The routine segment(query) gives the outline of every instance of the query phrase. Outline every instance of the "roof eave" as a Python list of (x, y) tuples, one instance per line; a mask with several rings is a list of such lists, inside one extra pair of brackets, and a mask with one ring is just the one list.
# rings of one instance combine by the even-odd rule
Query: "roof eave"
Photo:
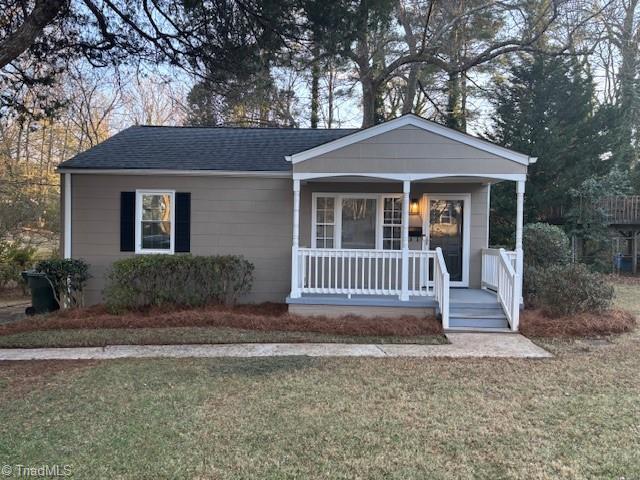
[(257, 170), (253, 171), (229, 170), (190, 170), (156, 169), (152, 168), (146, 169), (126, 169), (120, 168), (116, 169), (108, 168), (91, 168), (63, 167), (59, 166), (56, 171), (61, 174), (83, 174), (106, 175), (162, 175), (185, 176), (215, 176), (238, 177), (258, 177), (281, 178), (291, 178), (293, 172), (285, 170)]

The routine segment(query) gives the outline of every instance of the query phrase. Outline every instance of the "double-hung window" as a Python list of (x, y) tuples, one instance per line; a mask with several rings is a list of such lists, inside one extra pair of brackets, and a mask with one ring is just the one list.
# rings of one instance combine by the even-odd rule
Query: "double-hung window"
[(382, 249), (397, 250), (401, 249), (402, 198), (401, 194), (342, 194), (314, 193), (313, 201), (312, 247), (317, 248), (367, 249)]
[(334, 248), (335, 222), (335, 199), (332, 197), (317, 197), (316, 202), (315, 227), (315, 243), (318, 248)]
[(397, 250), (401, 249), (402, 206), (402, 199), (394, 197), (392, 198), (386, 197), (383, 201), (383, 226), (382, 230), (383, 238), (383, 249)]
[(135, 229), (136, 239), (136, 253), (173, 253), (175, 237), (175, 191), (137, 190), (136, 195), (136, 225)]

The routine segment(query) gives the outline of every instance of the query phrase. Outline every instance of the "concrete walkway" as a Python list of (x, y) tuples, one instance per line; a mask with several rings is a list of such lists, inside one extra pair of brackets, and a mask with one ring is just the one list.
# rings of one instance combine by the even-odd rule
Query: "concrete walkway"
[(472, 357), (535, 358), (548, 358), (552, 355), (520, 334), (470, 333), (448, 333), (449, 345), (364, 344), (296, 343), (205, 345), (125, 345), (101, 347), (63, 348), (0, 349), (0, 361), (25, 360), (74, 360), (79, 359), (94, 360), (128, 358), (193, 358), (234, 357), (238, 358), (288, 356), (333, 357), (445, 357), (457, 358)]

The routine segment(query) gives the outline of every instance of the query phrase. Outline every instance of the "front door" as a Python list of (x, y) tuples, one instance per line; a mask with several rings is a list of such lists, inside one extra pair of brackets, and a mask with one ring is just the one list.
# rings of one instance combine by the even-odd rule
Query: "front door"
[(470, 212), (470, 194), (426, 194), (425, 204), (427, 208), (424, 230), (427, 234), (425, 240), (427, 249), (434, 251), (437, 247), (441, 248), (450, 277), (451, 286), (468, 287)]

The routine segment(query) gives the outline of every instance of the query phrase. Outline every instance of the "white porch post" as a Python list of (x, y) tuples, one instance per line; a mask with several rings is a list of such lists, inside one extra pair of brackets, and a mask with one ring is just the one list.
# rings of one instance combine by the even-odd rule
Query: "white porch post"
[(71, 173), (65, 173), (64, 176), (64, 250), (63, 254), (65, 259), (71, 258), (72, 252), (71, 248), (72, 240), (72, 235), (71, 190)]
[(299, 234), (299, 224), (300, 202), (300, 180), (294, 178), (293, 183), (294, 202), (293, 203), (293, 228), (292, 251), (291, 274), (291, 289), (290, 298), (301, 298), (298, 262)]
[(410, 181), (404, 180), (403, 185), (402, 210), (402, 222), (401, 233), (402, 237), (401, 244), (402, 249), (401, 270), (401, 288), (400, 301), (409, 301), (409, 260), (408, 256), (409, 244), (409, 238), (408, 234), (409, 230), (409, 207)]
[(518, 290), (521, 305), (523, 302), (522, 294), (523, 276), (523, 233), (524, 211), (524, 203), (525, 183), (524, 179), (517, 182), (517, 205), (516, 228), (516, 240), (515, 244), (516, 258), (516, 272), (518, 276)]

